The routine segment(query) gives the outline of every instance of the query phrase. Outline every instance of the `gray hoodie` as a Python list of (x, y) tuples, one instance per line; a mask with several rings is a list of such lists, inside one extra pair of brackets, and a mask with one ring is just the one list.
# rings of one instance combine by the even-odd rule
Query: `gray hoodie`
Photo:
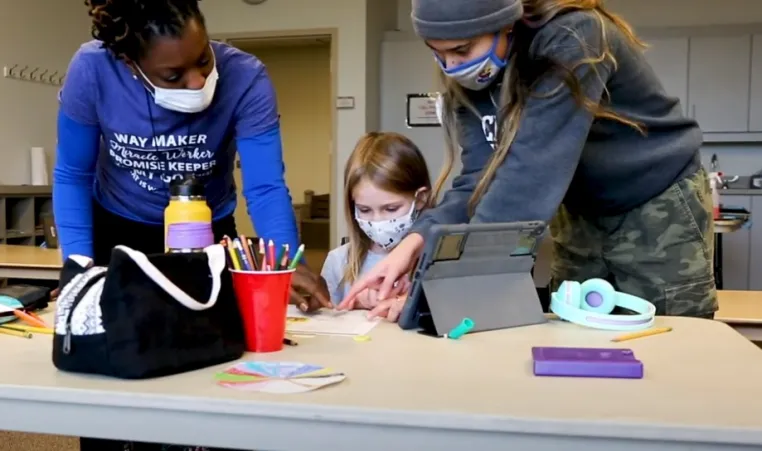
[[(518, 133), (488, 190), (479, 202), (473, 217), (469, 217), (467, 204), (493, 151), (497, 135), (496, 102), (499, 98), (500, 81), (484, 91), (468, 91), (469, 98), (480, 112), (480, 118), (464, 108), (458, 112), (462, 170), (438, 206), (423, 213), (412, 230), (423, 234), (433, 224), (453, 224), (475, 222), (549, 221), (562, 203), (572, 212), (590, 216), (605, 216), (621, 214), (641, 205), (658, 195), (678, 180), (695, 172), (700, 164), (698, 153), (702, 142), (702, 133), (694, 120), (684, 117), (679, 101), (666, 93), (661, 83), (641, 52), (629, 46), (624, 35), (611, 23), (606, 21), (608, 43), (617, 63), (616, 69), (608, 62), (596, 65), (597, 77), (587, 65), (575, 70), (586, 94), (590, 99), (604, 99), (604, 90), (608, 91), (607, 105), (614, 111), (645, 126), (646, 136), (629, 126), (608, 119), (597, 119), (577, 104), (565, 86), (547, 98), (530, 98), (526, 104)], [(602, 51), (600, 24), (591, 12), (571, 12), (556, 17), (536, 31), (529, 48), (529, 57), (535, 61), (549, 59), (570, 66), (587, 57), (576, 36), (588, 45), (588, 55), (599, 55)], [(537, 85), (537, 92), (548, 94), (560, 84), (559, 77), (547, 77)]]

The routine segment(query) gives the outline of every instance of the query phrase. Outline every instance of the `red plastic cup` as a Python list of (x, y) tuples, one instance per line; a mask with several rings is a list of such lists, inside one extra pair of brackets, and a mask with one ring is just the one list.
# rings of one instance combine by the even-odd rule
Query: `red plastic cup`
[(283, 347), (283, 341), (285, 337), (286, 320), (292, 276), (295, 270), (272, 271), (243, 271), (231, 270), (233, 285), (244, 327), (246, 351), (260, 353), (280, 351)]

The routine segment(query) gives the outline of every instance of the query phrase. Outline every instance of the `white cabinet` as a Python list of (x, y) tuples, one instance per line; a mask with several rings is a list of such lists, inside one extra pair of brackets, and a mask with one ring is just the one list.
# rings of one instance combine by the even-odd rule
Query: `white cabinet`
[(754, 132), (762, 132), (762, 35), (753, 35), (752, 49), (751, 72), (750, 114), (749, 123), (749, 131)]
[(645, 57), (656, 73), (667, 93), (671, 96), (678, 98), (685, 114), (689, 116), (688, 105), (688, 91), (689, 37), (661, 37), (646, 39), (649, 47), (645, 52)]
[(697, 120), (704, 133), (749, 132), (749, 104), (751, 72), (751, 47), (752, 37), (748, 35), (736, 36), (711, 36), (690, 38), (688, 82), (689, 115)]

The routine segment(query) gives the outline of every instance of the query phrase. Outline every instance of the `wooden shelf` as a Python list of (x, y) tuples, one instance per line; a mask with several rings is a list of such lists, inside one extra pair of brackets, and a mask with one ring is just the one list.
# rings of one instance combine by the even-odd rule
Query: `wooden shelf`
[(0, 185), (0, 244), (39, 246), (44, 243), (44, 236), (41, 217), (46, 214), (52, 214), (52, 186), (31, 186)]

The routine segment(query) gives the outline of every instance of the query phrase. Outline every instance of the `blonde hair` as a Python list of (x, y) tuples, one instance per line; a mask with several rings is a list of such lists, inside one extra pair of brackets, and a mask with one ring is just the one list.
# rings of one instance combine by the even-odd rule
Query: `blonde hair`
[[(614, 112), (603, 105), (599, 101), (585, 97), (580, 81), (574, 74), (575, 70), (584, 65), (590, 65), (594, 72), (596, 65), (607, 62), (615, 68), (617, 63), (609, 47), (606, 26), (612, 23), (634, 48), (645, 48), (645, 44), (636, 36), (631, 26), (620, 17), (605, 9), (602, 0), (523, 0), (525, 15), (524, 19), (529, 25), (517, 24), (513, 34), (511, 58), (503, 76), (497, 115), (500, 121), (496, 148), (479, 181), (469, 201), (469, 215), (473, 215), (477, 204), (489, 187), (496, 171), (505, 159), (518, 131), (522, 114), (527, 100), (533, 93), (534, 84), (527, 85), (520, 73), (522, 69), (522, 57), (531, 42), (521, 36), (521, 31), (544, 25), (560, 13), (571, 11), (588, 11), (595, 15), (601, 32), (602, 51), (600, 55), (592, 55), (577, 62), (570, 67), (564, 66), (554, 61), (545, 73), (552, 71), (560, 72), (575, 101), (597, 118), (606, 118), (625, 124), (644, 134), (642, 125)], [(441, 83), (444, 87), (442, 98), (442, 123), (447, 144), (445, 162), (435, 184), (433, 198), (438, 198), (452, 170), (458, 145), (457, 134), (457, 110), (462, 106), (479, 116), (475, 107), (468, 99), (460, 85), (439, 71)], [(555, 94), (560, 86), (544, 96)], [(580, 40), (580, 46), (586, 50), (586, 44)]]
[[(431, 190), (431, 182), (426, 162), (419, 148), (408, 138), (400, 134), (388, 132), (371, 132), (362, 137), (356, 145), (346, 164), (344, 174), (345, 213), (349, 231), (349, 247), (347, 263), (342, 282), (351, 284), (358, 279), (361, 266), (373, 243), (360, 228), (355, 217), (355, 204), (352, 193), (359, 183), (366, 180), (381, 190), (401, 195), (414, 196), (421, 187)], [(429, 207), (431, 197), (428, 197), (423, 207)]]

